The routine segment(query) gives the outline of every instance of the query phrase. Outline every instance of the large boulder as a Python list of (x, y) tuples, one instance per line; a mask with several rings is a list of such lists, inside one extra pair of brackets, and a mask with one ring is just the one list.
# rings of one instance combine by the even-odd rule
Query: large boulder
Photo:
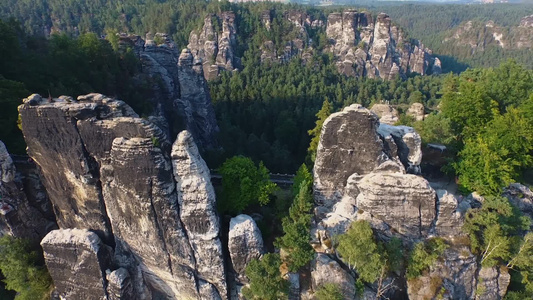
[(446, 190), (437, 190), (438, 202), (437, 206), (438, 210), (435, 233), (440, 236), (459, 236), (462, 232), (462, 227), (464, 223), (464, 217), (467, 210), (471, 208), (469, 202), (457, 197)]
[(417, 239), (427, 235), (436, 216), (436, 195), (434, 190), (430, 186), (427, 180), (419, 176), (409, 174), (382, 172), (378, 170), (367, 175), (360, 180), (358, 184), (359, 194), (356, 199), (358, 209), (369, 213), (373, 216), (383, 221), (407, 239)]
[(374, 104), (370, 110), (378, 115), (380, 123), (389, 124), (389, 125), (393, 125), (399, 120), (399, 116), (398, 112), (395, 108), (390, 105), (386, 104)]
[(478, 266), (476, 258), (469, 250), (468, 246), (458, 244), (452, 246), (444, 251), (442, 258), (438, 260), (430, 268), (428, 272), (417, 278), (407, 281), (408, 294), (410, 300), (438, 299), (439, 294), (441, 299), (460, 300), (474, 299), (476, 290), (476, 274)]
[(52, 230), (41, 242), (47, 267), (54, 282), (55, 287), (62, 299), (79, 299), (98, 300), (107, 299), (107, 293), (106, 289), (107, 283), (105, 272), (111, 265), (112, 253), (112, 249), (103, 244), (99, 237), (94, 233), (87, 230), (75, 229)]
[(235, 217), (230, 220), (230, 227), (228, 237), (228, 247), (233, 269), (236, 273), (237, 280), (242, 283), (246, 283), (245, 269), (249, 262), (254, 259), (259, 259), (261, 255), (265, 252), (261, 233), (254, 220), (249, 215), (242, 214)]

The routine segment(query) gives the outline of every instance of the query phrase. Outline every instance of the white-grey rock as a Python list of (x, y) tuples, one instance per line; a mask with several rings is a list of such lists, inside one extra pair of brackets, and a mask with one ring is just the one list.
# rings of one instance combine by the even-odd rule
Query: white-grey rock
[(338, 285), (341, 289), (344, 300), (352, 300), (356, 298), (355, 283), (354, 278), (348, 273), (334, 260), (327, 255), (318, 253), (311, 263), (311, 274), (312, 286), (315, 291), (320, 287), (327, 283), (332, 283)]
[(180, 217), (188, 236), (196, 261), (196, 267), (199, 277), (215, 286), (221, 298), (227, 298), (227, 288), (223, 257), (222, 246), (219, 236), (220, 225), (216, 209), (216, 201), (215, 192), (210, 180), (210, 172), (205, 162), (200, 155), (192, 136), (188, 131), (182, 131), (174, 143), (171, 154), (174, 176), (178, 193), (178, 202), (180, 209)]
[(112, 252), (111, 248), (105, 246), (96, 234), (87, 230), (75, 229), (62, 229), (52, 231), (46, 235), (41, 242), (47, 267), (54, 281), (54, 285), (59, 294), (62, 299), (76, 299), (103, 300), (107, 299), (105, 270), (111, 265)]
[(370, 110), (378, 115), (380, 123), (389, 124), (389, 125), (393, 125), (399, 120), (399, 116), (398, 112), (395, 108), (390, 105), (386, 104), (374, 104)]
[(385, 138), (391, 136), (398, 148), (398, 156), (400, 160), (406, 167), (408, 173), (420, 174), (420, 164), (422, 160), (422, 154), (421, 145), (422, 143), (420, 135), (411, 127), (405, 126), (393, 126), (386, 124), (379, 124), (378, 133)]
[(254, 220), (249, 215), (242, 214), (235, 217), (230, 220), (230, 227), (228, 237), (228, 246), (233, 268), (236, 273), (238, 282), (245, 283), (247, 282), (244, 272), (246, 267), (251, 260), (258, 259), (261, 255), (265, 253), (263, 241), (261, 233)]

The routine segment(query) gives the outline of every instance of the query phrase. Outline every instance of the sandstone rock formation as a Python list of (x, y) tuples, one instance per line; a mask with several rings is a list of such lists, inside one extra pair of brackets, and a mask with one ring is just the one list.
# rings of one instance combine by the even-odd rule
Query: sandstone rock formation
[(247, 281), (244, 272), (247, 265), (252, 259), (258, 259), (265, 252), (261, 233), (254, 220), (249, 215), (241, 214), (231, 219), (228, 240), (228, 247), (233, 269), (236, 273), (238, 281), (245, 284)]
[(474, 299), (476, 288), (476, 273), (478, 268), (475, 256), (471, 254), (467, 246), (453, 246), (445, 250), (442, 259), (437, 261), (433, 266), (431, 266), (429, 272), (416, 279), (407, 281), (409, 300), (434, 299), (438, 294), (442, 293), (442, 299)]
[(370, 110), (376, 114), (380, 119), (379, 118), (380, 123), (391, 125), (393, 125), (399, 120), (399, 116), (398, 112), (395, 108), (390, 105), (386, 104), (374, 104)]
[(354, 104), (337, 113), (332, 114), (324, 123), (318, 148), (314, 169), (314, 185), (315, 201), (318, 206), (315, 213), (322, 218), (338, 202), (343, 198), (343, 191), (346, 186), (348, 178), (354, 174), (363, 176), (369, 174), (385, 162), (391, 160), (404, 163), (398, 170), (406, 168), (409, 172), (416, 173), (420, 171), (419, 165), (421, 160), (421, 138), (412, 128), (404, 126), (392, 126), (379, 123), (377, 116), (369, 110), (357, 104)]
[(438, 202), (438, 212), (436, 224), (436, 234), (440, 236), (457, 236), (461, 235), (461, 228), (464, 222), (464, 216), (467, 210), (471, 208), (470, 204), (465, 200), (459, 198), (445, 190), (437, 190)]
[(107, 299), (107, 280), (105, 276), (105, 272), (110, 266), (112, 254), (112, 249), (104, 244), (96, 234), (87, 230), (75, 229), (62, 229), (52, 231), (42, 240), (41, 245), (43, 249), (47, 267), (54, 281), (54, 285), (61, 299), (79, 299), (98, 300)]
[[(351, 76), (366, 76), (372, 78), (393, 79), (398, 76), (403, 77), (410, 73), (415, 72), (423, 75), (431, 73), (437, 74), (441, 72), (441, 61), (433, 57), (431, 51), (418, 42), (404, 38), (404, 34), (398, 27), (393, 25), (388, 15), (380, 13), (375, 21), (371, 13), (348, 10), (329, 14), (326, 20), (316, 19), (301, 10), (287, 10), (283, 14), (284, 27), (286, 31), (286, 36), (275, 42), (269, 39), (262, 40), (261, 48), (261, 63), (285, 63), (295, 57), (300, 57), (305, 63), (311, 59), (315, 50), (309, 32), (314, 29), (326, 27), (326, 35), (331, 46), (325, 50), (334, 54), (338, 70), (342, 73)], [(206, 79), (215, 79), (221, 70), (232, 70), (239, 68), (240, 58), (236, 56), (237, 31), (234, 12), (224, 12), (216, 15), (212, 14), (206, 16), (201, 30), (191, 32), (188, 46), (196, 60), (202, 64)], [(276, 11), (268, 10), (261, 13), (261, 21), (267, 31), (270, 31)]]
[[(231, 71), (240, 65), (239, 59), (234, 54), (237, 37), (237, 30), (235, 22), (235, 12), (227, 11), (220, 14), (221, 15), (210, 14), (205, 17), (202, 30), (199, 32), (193, 30), (190, 35), (188, 47), (196, 60), (203, 66), (204, 75), (206, 79), (213, 79), (217, 77), (221, 69)], [(221, 27), (221, 32), (218, 32), (215, 28)]]
[(431, 55), (431, 51), (420, 44), (412, 44), (403, 38), (404, 34), (397, 26), (392, 25), (389, 16), (384, 13), (379, 14), (374, 22), (371, 13), (352, 10), (346, 10), (341, 13), (333, 13), (328, 16), (328, 22), (326, 33), (332, 45), (331, 50), (338, 60), (337, 65), (340, 72), (353, 76), (367, 76), (371, 78), (393, 79), (397, 76), (404, 76), (409, 73), (414, 72), (424, 75), (430, 72), (435, 62)]
[(413, 103), (409, 108), (406, 113), (406, 115), (411, 116), (417, 121), (421, 121), (424, 120), (425, 115), (425, 111), (424, 106), (422, 103)]
[(219, 220), (216, 210), (216, 203), (215, 192), (210, 180), (210, 172), (205, 162), (200, 155), (191, 134), (187, 131), (183, 131), (178, 136), (173, 146), (171, 155), (175, 180), (177, 185), (178, 197), (178, 202), (180, 209), (180, 216), (196, 259), (196, 267), (199, 277), (206, 281), (214, 284), (220, 295), (227, 295), (227, 286), (225, 276), (222, 246), (219, 236), (220, 227)]
[[(54, 205), (60, 229), (83, 228), (96, 232), (107, 244), (115, 248), (113, 265), (125, 269), (130, 276), (125, 276), (124, 272), (109, 275), (113, 280), (113, 295), (130, 293), (130, 284), (137, 299), (149, 299), (154, 295), (172, 298), (197, 298), (205, 294), (225, 299), (227, 295), (221, 245), (218, 239), (218, 220), (214, 211), (214, 199), (212, 187), (208, 179), (209, 174), (189, 133), (182, 133), (174, 148), (174, 163), (170, 157), (170, 144), (164, 132), (152, 122), (140, 118), (123, 101), (111, 99), (98, 93), (78, 97), (78, 101), (66, 101), (64, 96), (46, 103), (38, 96), (29, 97), (19, 108), (22, 120), (23, 132), (28, 142), (28, 152), (42, 170), (45, 186)], [(202, 190), (205, 197), (195, 198), (195, 192)]]
[(315, 258), (311, 263), (311, 273), (313, 290), (316, 290), (327, 283), (332, 283), (338, 285), (342, 291), (343, 299), (348, 300), (355, 299), (356, 295), (355, 286), (355, 279), (336, 262), (327, 255), (323, 254), (317, 254)]
[(50, 231), (57, 228), (51, 205), (45, 192), (42, 188), (35, 166), (29, 162), (25, 162), (24, 170), (17, 170), (13, 161), (4, 144), (0, 140), (0, 235), (9, 234), (15, 237), (28, 239), (32, 244), (38, 244), (43, 237)]
[(436, 211), (435, 207), (436, 203), (436, 197), (435, 192), (424, 178), (412, 174), (390, 173), (383, 173), (378, 170), (365, 176), (357, 185), (360, 192), (356, 199), (358, 208), (385, 222), (407, 239), (414, 239), (421, 238), (427, 235), (434, 220)]
[(160, 127), (166, 134), (169, 139), (173, 139), (180, 131), (185, 129), (191, 132), (200, 149), (204, 150), (217, 147), (216, 135), (218, 128), (207, 85), (203, 77), (203, 71), (199, 62), (194, 62), (189, 50), (185, 49), (181, 53), (168, 34), (156, 33), (154, 37), (148, 33), (146, 41), (135, 35), (119, 35), (119, 49), (124, 52), (129, 48), (139, 57), (142, 67), (142, 73), (137, 76), (136, 80), (141, 84), (149, 86), (150, 92), (147, 100), (151, 103), (153, 109), (148, 119)]

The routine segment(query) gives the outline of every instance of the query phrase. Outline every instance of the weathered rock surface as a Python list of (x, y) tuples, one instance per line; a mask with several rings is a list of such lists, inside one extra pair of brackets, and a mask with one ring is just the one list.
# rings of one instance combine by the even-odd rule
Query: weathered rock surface
[(227, 297), (227, 287), (225, 275), (222, 245), (219, 236), (220, 227), (219, 220), (216, 210), (216, 201), (215, 192), (210, 180), (210, 172), (205, 162), (200, 155), (191, 134), (184, 130), (178, 136), (173, 146), (171, 155), (175, 180), (177, 185), (178, 197), (178, 202), (180, 209), (180, 216), (196, 259), (196, 268), (198, 272), (198, 277), (215, 285), (218, 292), (223, 298)]
[(478, 292), (475, 299), (499, 300), (503, 298), (507, 292), (507, 288), (510, 282), (510, 275), (507, 270), (502, 267), (494, 267), (490, 268), (486, 267), (482, 267), (480, 271), (479, 271), (477, 288)]
[[(100, 94), (92, 94), (78, 97), (78, 101), (66, 101), (64, 97), (47, 103), (27, 102), (19, 107), (22, 118), (24, 136), (28, 139), (28, 151), (43, 171), (45, 185), (55, 206), (60, 228), (84, 228), (96, 232), (110, 245), (115, 245), (115, 264), (128, 272), (129, 276), (120, 276), (114, 279), (113, 294), (126, 299), (131, 285), (136, 298), (147, 299), (152, 297), (185, 298), (198, 298), (209, 289), (223, 298), (227, 298), (221, 246), (218, 237), (218, 220), (214, 211), (214, 201), (212, 187), (208, 180), (209, 173), (199, 154), (190, 134), (181, 134), (176, 146), (175, 175), (169, 153), (171, 146), (163, 131), (151, 122), (140, 118), (123, 101), (110, 99)], [(205, 195), (205, 198), (194, 198), (197, 194)], [(173, 175), (178, 178), (178, 188)], [(53, 135), (48, 132), (60, 132)]]
[(327, 255), (318, 253), (311, 263), (311, 275), (313, 290), (316, 290), (327, 283), (332, 283), (338, 285), (342, 292), (343, 298), (346, 300), (356, 299), (355, 282), (354, 278), (335, 261)]
[(367, 12), (359, 12), (355, 10), (346, 10), (341, 13), (333, 13), (328, 16), (326, 34), (332, 45), (331, 50), (338, 60), (337, 65), (339, 71), (347, 75), (356, 76), (367, 76), (371, 78), (393, 79), (397, 76), (402, 76), (414, 72), (424, 75), (439, 68), (432, 68), (435, 61), (431, 55), (431, 51), (419, 43), (414, 44), (403, 38), (404, 34), (397, 26), (391, 25), (391, 21), (388, 15), (381, 12), (374, 21), (371, 14)]
[(370, 110), (376, 114), (380, 119), (379, 118), (380, 123), (388, 124), (390, 125), (394, 125), (399, 119), (398, 111), (393, 107), (391, 105), (385, 104), (374, 104)]
[(59, 293), (61, 299), (77, 299), (100, 300), (107, 299), (107, 280), (105, 275), (105, 271), (110, 265), (112, 255), (112, 249), (104, 244), (96, 234), (87, 230), (75, 229), (62, 229), (51, 231), (41, 242), (47, 267), (54, 281), (55, 288)]
[[(390, 148), (395, 148), (397, 155), (402, 163), (404, 164), (408, 173), (419, 174), (421, 173), (420, 164), (422, 160), (422, 148), (421, 150), (422, 141), (420, 136), (412, 127), (404, 126), (393, 126), (386, 124), (379, 124), (378, 132), (388, 143)], [(391, 146), (389, 145), (393, 141), (395, 145)]]
[(359, 194), (356, 199), (358, 208), (367, 212), (388, 224), (404, 237), (408, 238), (416, 239), (427, 235), (435, 218), (436, 208), (436, 197), (435, 192), (424, 178), (412, 174), (390, 173), (384, 173), (377, 171), (365, 176), (358, 184)]
[[(221, 69), (231, 71), (240, 65), (240, 60), (234, 54), (237, 37), (237, 30), (235, 20), (235, 12), (227, 11), (218, 15), (210, 14), (205, 17), (203, 27), (200, 32), (193, 30), (190, 35), (188, 47), (191, 51), (195, 59), (202, 64), (204, 73), (206, 79), (213, 79), (217, 77)], [(215, 28), (222, 27), (219, 33)]]
[(407, 281), (409, 300), (437, 299), (437, 295), (441, 293), (442, 299), (456, 299), (461, 300), (474, 299), (476, 288), (476, 278), (477, 266), (476, 257), (471, 254), (467, 246), (452, 246), (444, 251), (442, 259), (438, 260), (432, 267), (431, 265), (429, 272), (416, 279)]
[(242, 214), (235, 217), (230, 220), (230, 228), (228, 236), (228, 247), (233, 269), (236, 273), (238, 282), (245, 283), (247, 282), (244, 272), (247, 265), (251, 260), (259, 258), (265, 251), (261, 233), (254, 220), (249, 215)]
[(440, 236), (457, 236), (461, 235), (462, 231), (461, 229), (464, 223), (464, 216), (467, 210), (471, 208), (468, 201), (463, 201), (462, 197), (459, 199), (454, 195), (445, 190), (438, 190), (436, 191), (438, 198), (438, 212), (436, 224), (436, 234)]
[(518, 183), (512, 183), (509, 187), (505, 189), (503, 195), (524, 214), (528, 216), (533, 220), (533, 191), (525, 185)]
[(17, 169), (4, 144), (0, 140), (0, 235), (9, 234), (15, 237), (28, 239), (32, 244), (38, 244), (43, 237), (50, 231), (57, 228), (53, 211), (47, 196), (41, 184), (37, 169), (33, 163), (26, 161), (18, 163), (22, 170)]
[(108, 296), (109, 300), (124, 300), (133, 299), (137, 298), (134, 291), (130, 274), (125, 268), (120, 268), (111, 272), (110, 270), (106, 270), (106, 277), (108, 284), (107, 288)]
[(409, 108), (406, 113), (406, 115), (414, 117), (414, 118), (416, 121), (420, 121), (424, 120), (425, 115), (425, 111), (424, 106), (422, 103), (413, 103)]
[(355, 104), (345, 108), (342, 112), (334, 113), (327, 118), (323, 125), (314, 168), (314, 184), (315, 200), (318, 205), (330, 210), (333, 206), (342, 196), (342, 190), (346, 184), (348, 177), (355, 173), (363, 175), (369, 173), (389, 158), (384, 151), (383, 143), (377, 132), (379, 123), (376, 115), (359, 105)]
[(119, 40), (119, 48), (123, 50), (132, 49), (140, 59), (142, 67), (142, 73), (137, 76), (137, 81), (144, 86), (149, 85), (150, 93), (146, 96), (153, 108), (149, 120), (159, 126), (166, 134), (168, 139), (172, 139), (183, 129), (189, 130), (193, 135), (200, 149), (204, 150), (218, 147), (215, 135), (218, 130), (217, 124), (206, 83), (203, 77), (203, 71), (200, 62), (193, 62), (190, 52), (185, 48), (182, 54), (170, 37), (163, 33), (156, 33), (155, 36), (147, 35), (146, 41), (135, 35), (120, 35)]

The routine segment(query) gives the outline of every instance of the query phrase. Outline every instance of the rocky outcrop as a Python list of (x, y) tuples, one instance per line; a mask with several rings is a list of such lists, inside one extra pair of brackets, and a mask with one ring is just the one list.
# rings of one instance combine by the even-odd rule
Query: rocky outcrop
[(480, 271), (479, 271), (477, 288), (478, 292), (475, 299), (499, 300), (503, 298), (507, 292), (507, 288), (510, 282), (510, 275), (506, 269), (502, 267), (482, 267)]
[(233, 269), (239, 282), (243, 283), (247, 282), (244, 271), (249, 262), (254, 259), (258, 259), (265, 252), (261, 233), (254, 220), (249, 215), (242, 214), (235, 217), (230, 220), (230, 226), (228, 238), (228, 247)]
[(407, 282), (409, 300), (438, 299), (438, 294), (443, 299), (474, 299), (476, 290), (476, 278), (477, 266), (476, 257), (470, 253), (468, 246), (452, 246), (444, 251), (441, 259), (431, 266), (428, 273)]
[(461, 235), (462, 231), (461, 229), (464, 223), (464, 217), (467, 210), (471, 208), (470, 203), (461, 197), (459, 198), (445, 190), (437, 190), (438, 202), (438, 211), (436, 225), (436, 234), (440, 236), (457, 236)]
[(357, 186), (360, 192), (356, 199), (357, 207), (362, 210), (383, 221), (404, 237), (408, 239), (417, 239), (427, 235), (435, 218), (436, 208), (436, 197), (435, 192), (424, 178), (410, 174), (383, 172), (377, 170), (361, 179)]
[(509, 26), (507, 27), (501, 26), (492, 21), (483, 22), (470, 20), (459, 25), (443, 40), (443, 44), (455, 47), (468, 47), (472, 54), (478, 52), (482, 52), (490, 48), (496, 48), (509, 50), (526, 49), (533, 47), (533, 41), (531, 37), (533, 33), (532, 16), (526, 16), (521, 19), (519, 26)]
[(420, 135), (411, 127), (405, 126), (392, 126), (385, 124), (379, 124), (378, 133), (386, 140), (390, 149), (394, 149), (392, 155), (397, 155), (399, 159), (405, 166), (408, 173), (419, 174), (421, 173), (420, 164), (422, 160), (422, 152), (421, 148), (422, 142)]
[(148, 101), (153, 108), (148, 119), (162, 129), (169, 140), (174, 138), (181, 130), (187, 130), (192, 133), (201, 151), (217, 147), (216, 135), (218, 128), (207, 85), (203, 77), (203, 71), (200, 63), (193, 60), (189, 50), (185, 49), (181, 53), (169, 35), (162, 33), (157, 33), (153, 35), (147, 34), (146, 41), (136, 35), (119, 35), (119, 47), (123, 52), (130, 48), (138, 56), (141, 63), (141, 73), (136, 75), (136, 81), (143, 86), (147, 86), (150, 91), (146, 96)]
[(63, 229), (51, 231), (42, 241), (41, 245), (43, 249), (45, 259), (48, 270), (53, 279), (55, 287), (61, 299), (81, 299), (96, 300), (107, 299), (107, 280), (105, 276), (105, 272), (110, 266), (112, 254), (112, 249), (104, 244), (96, 234), (87, 230), (75, 229)]
[(220, 227), (219, 220), (216, 210), (216, 203), (215, 192), (210, 180), (210, 172), (205, 162), (200, 155), (191, 134), (184, 130), (178, 136), (173, 146), (171, 155), (175, 180), (177, 185), (178, 197), (178, 202), (180, 209), (180, 216), (196, 259), (196, 266), (198, 277), (215, 285), (216, 289), (220, 295), (225, 298), (227, 294), (227, 287), (225, 275), (222, 245), (219, 236)]
[[(139, 299), (149, 299), (153, 294), (171, 298), (197, 298), (208, 290), (226, 299), (225, 275), (223, 267), (216, 215), (213, 208), (212, 188), (206, 178), (208, 174), (195, 147), (190, 134), (184, 133), (178, 141), (174, 166), (169, 155), (171, 146), (164, 132), (152, 122), (140, 118), (123, 101), (111, 99), (99, 94), (79, 96), (77, 101), (66, 97), (45, 101), (36, 96), (28, 98), (19, 108), (22, 120), (23, 132), (28, 142), (28, 152), (43, 171), (44, 184), (54, 205), (60, 228), (83, 228), (93, 231), (102, 237), (104, 242), (115, 247), (114, 265), (128, 271), (129, 277), (118, 274), (114, 280), (113, 294), (128, 294), (131, 285), (135, 296)], [(191, 193), (202, 189), (206, 197), (195, 199)], [(204, 217), (200, 226), (196, 217)], [(204, 211), (199, 211), (203, 204)]]
[[(201, 63), (203, 67), (205, 77), (207, 80), (216, 78), (222, 69), (231, 71), (239, 66), (240, 62), (238, 58), (234, 55), (237, 37), (237, 30), (235, 22), (235, 12), (227, 11), (220, 14), (221, 15), (210, 14), (205, 17), (203, 28), (199, 32), (193, 30), (190, 35), (188, 47), (195, 59)], [(220, 32), (215, 28), (221, 28)]]
[(393, 79), (398, 76), (402, 77), (410, 73), (415, 72), (424, 75), (432, 71), (438, 72), (439, 68), (433, 68), (435, 60), (431, 55), (431, 51), (419, 43), (414, 44), (404, 38), (404, 33), (396, 26), (392, 25), (390, 18), (384, 13), (379, 14), (374, 22), (370, 13), (351, 10), (346, 10), (341, 13), (333, 13), (328, 16), (328, 22), (326, 33), (332, 45), (330, 50), (336, 56), (338, 70), (346, 75), (357, 76), (367, 76), (371, 78)]
[(370, 110), (376, 114), (380, 119), (379, 118), (380, 123), (391, 125), (394, 125), (399, 120), (399, 116), (398, 112), (395, 108), (390, 105), (386, 104), (374, 104), (371, 108)]
[(391, 160), (404, 163), (398, 168), (417, 174), (421, 171), (419, 165), (422, 157), (420, 136), (410, 127), (402, 126), (393, 126), (379, 123), (377, 116), (369, 110), (356, 104), (345, 108), (342, 112), (332, 114), (324, 123), (317, 151), (317, 156), (314, 168), (314, 185), (315, 201), (317, 205), (316, 214), (322, 218), (343, 197), (343, 191), (346, 186), (348, 178), (354, 174), (363, 176), (369, 174), (385, 162)]
[(317, 254), (315, 258), (311, 263), (311, 274), (313, 290), (316, 290), (327, 283), (332, 283), (338, 285), (342, 291), (343, 299), (347, 300), (356, 299), (355, 279), (334, 260), (327, 255), (323, 254)]
[(314, 169), (314, 185), (315, 201), (319, 209), (330, 210), (333, 206), (342, 196), (342, 189), (346, 185), (348, 177), (355, 173), (363, 175), (369, 173), (389, 158), (384, 150), (384, 145), (377, 132), (379, 125), (377, 115), (359, 105), (351, 105), (340, 112), (330, 115), (324, 122), (320, 137)]
[(15, 237), (28, 239), (33, 244), (38, 244), (43, 237), (50, 231), (57, 228), (53, 211), (49, 201), (47, 195), (42, 186), (38, 172), (34, 164), (26, 159), (23, 161), (19, 162), (20, 169), (16, 168), (14, 162), (8, 152), (4, 144), (0, 140), (0, 235), (9, 234)]
[(425, 109), (423, 104), (421, 103), (413, 103), (409, 108), (406, 113), (406, 115), (411, 116), (417, 121), (420, 121), (424, 120), (425, 114)]

